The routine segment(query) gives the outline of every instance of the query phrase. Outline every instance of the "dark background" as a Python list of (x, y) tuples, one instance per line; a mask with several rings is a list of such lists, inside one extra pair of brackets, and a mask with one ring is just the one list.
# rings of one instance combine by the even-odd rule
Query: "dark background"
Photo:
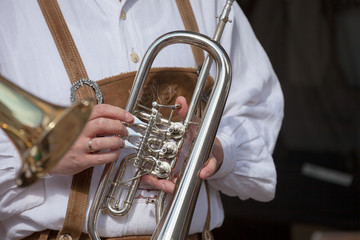
[[(267, 204), (250, 200), (242, 201), (236, 198), (223, 196), (226, 218), (222, 227), (214, 231), (215, 239), (226, 239), (265, 240), (269, 239), (284, 240), (310, 240), (314, 231), (336, 231), (345, 232), (360, 231), (360, 144), (359, 140), (360, 130), (360, 112), (359, 108), (360, 92), (360, 0), (240, 0), (238, 2), (247, 16), (258, 38), (267, 53), (280, 80), (285, 98), (285, 117), (274, 154), (274, 159), (278, 174), (278, 185), (275, 199)], [(349, 184), (340, 184), (327, 179), (318, 179), (305, 174), (303, 170), (308, 163), (331, 171), (335, 170), (351, 177)]]

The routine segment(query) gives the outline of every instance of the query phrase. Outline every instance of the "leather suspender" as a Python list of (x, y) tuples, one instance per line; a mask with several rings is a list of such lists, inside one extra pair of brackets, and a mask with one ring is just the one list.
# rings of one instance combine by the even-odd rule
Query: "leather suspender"
[[(196, 20), (193, 10), (191, 6), (190, 0), (176, 0), (177, 5), (183, 22), (186, 30), (195, 32), (199, 32), (198, 26)], [(202, 49), (194, 46), (191, 46), (195, 60), (195, 61), (197, 65), (198, 66), (204, 62), (204, 53)]]
[[(66, 70), (71, 82), (74, 83), (81, 79), (88, 79), (86, 71), (80, 56), (70, 32), (67, 26), (59, 6), (56, 0), (37, 0), (40, 6), (46, 21), (51, 32), (63, 62)], [(89, 97), (89, 96), (95, 98), (95, 94), (92, 88), (86, 85), (81, 88), (76, 92), (80, 98)]]
[[(74, 83), (81, 79), (89, 79), (82, 61), (66, 23), (59, 6), (56, 0), (38, 0), (38, 2), (55, 42), (64, 64), (66, 70), (71, 82)], [(69, 196), (68, 205), (64, 224), (58, 235), (58, 239), (62, 236), (66, 236), (66, 234), (70, 234), (73, 239), (79, 239), (80, 237), (85, 217), (88, 199), (88, 195), (93, 169), (94, 168), (89, 168), (73, 176), (71, 188)], [(94, 90), (85, 84), (84, 87), (80, 88), (76, 91), (77, 99), (81, 99), (85, 97), (95, 97)]]

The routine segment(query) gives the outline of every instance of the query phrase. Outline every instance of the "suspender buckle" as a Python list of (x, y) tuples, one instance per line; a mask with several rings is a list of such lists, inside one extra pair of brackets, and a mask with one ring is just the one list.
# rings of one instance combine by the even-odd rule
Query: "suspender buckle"
[(103, 96), (99, 86), (96, 82), (88, 79), (80, 79), (73, 84), (71, 88), (71, 98), (70, 96), (71, 103), (75, 103), (76, 99), (76, 95), (75, 94), (77, 89), (84, 86), (84, 84), (89, 86), (93, 88), (95, 92), (96, 96), (97, 103), (99, 104), (103, 103)]

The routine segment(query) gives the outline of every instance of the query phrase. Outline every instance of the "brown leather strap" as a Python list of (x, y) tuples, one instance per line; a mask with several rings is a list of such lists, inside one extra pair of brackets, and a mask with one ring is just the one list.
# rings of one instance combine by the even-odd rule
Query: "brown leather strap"
[(202, 240), (212, 240), (214, 239), (212, 234), (210, 230), (211, 214), (210, 197), (210, 193), (208, 183), (208, 181), (206, 180), (204, 181), (206, 190), (207, 198), (208, 207), (207, 216), (203, 231), (201, 236), (202, 238)]
[(47, 240), (50, 233), (50, 232), (49, 228), (48, 230), (46, 230), (42, 232), (41, 233), (39, 238), (37, 239), (42, 240)]
[[(177, 5), (182, 19), (186, 30), (190, 31), (199, 32), (199, 31), (196, 19), (193, 10), (191, 6), (190, 0), (176, 0)], [(202, 49), (198, 47), (194, 46), (191, 46), (195, 60), (195, 61), (197, 65), (198, 66), (204, 62), (204, 53)]]
[[(57, 0), (38, 0), (39, 5), (56, 44), (66, 70), (71, 82), (74, 83), (81, 79), (89, 79), (87, 74), (79, 53), (63, 16), (60, 8), (58, 4)], [(95, 98), (95, 94), (92, 88), (86, 85), (83, 87), (78, 89), (77, 93), (77, 99), (82, 99), (85, 97), (91, 97)]]
[(87, 205), (88, 200), (88, 196), (93, 169), (94, 168), (90, 168), (83, 171), (73, 176), (71, 188), (69, 196), (67, 210), (63, 226), (58, 235), (57, 238), (58, 239), (67, 234), (71, 236), (75, 240), (79, 239), (81, 235), (82, 229), (84, 223)]
[[(88, 79), (86, 71), (76, 47), (58, 4), (56, 0), (37, 0), (50, 30), (62, 59), (64, 65), (71, 82), (73, 83), (81, 79)], [(59, 233), (58, 238), (65, 234), (71, 235), (72, 239), (79, 239), (81, 234), (82, 229), (86, 212), (89, 191), (93, 168), (89, 168), (80, 173), (73, 176), (66, 214), (63, 227)], [(95, 94), (92, 88), (86, 85), (78, 89), (76, 93), (78, 100), (87, 97), (91, 97), (95, 98)]]

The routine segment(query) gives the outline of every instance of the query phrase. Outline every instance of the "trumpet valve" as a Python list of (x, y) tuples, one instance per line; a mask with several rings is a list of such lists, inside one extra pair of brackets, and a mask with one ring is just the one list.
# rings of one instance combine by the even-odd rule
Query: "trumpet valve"
[(173, 122), (168, 129), (168, 134), (175, 138), (179, 138), (183, 136), (185, 132), (185, 127), (182, 123), (178, 122)]
[(172, 168), (171, 170), (171, 165), (169, 163), (162, 161), (158, 161), (154, 170), (152, 174), (153, 174), (160, 178), (166, 178), (170, 175)]
[(178, 148), (175, 142), (165, 142), (165, 144), (163, 146), (161, 150), (164, 155), (166, 154), (175, 155), (177, 154), (178, 150)]

